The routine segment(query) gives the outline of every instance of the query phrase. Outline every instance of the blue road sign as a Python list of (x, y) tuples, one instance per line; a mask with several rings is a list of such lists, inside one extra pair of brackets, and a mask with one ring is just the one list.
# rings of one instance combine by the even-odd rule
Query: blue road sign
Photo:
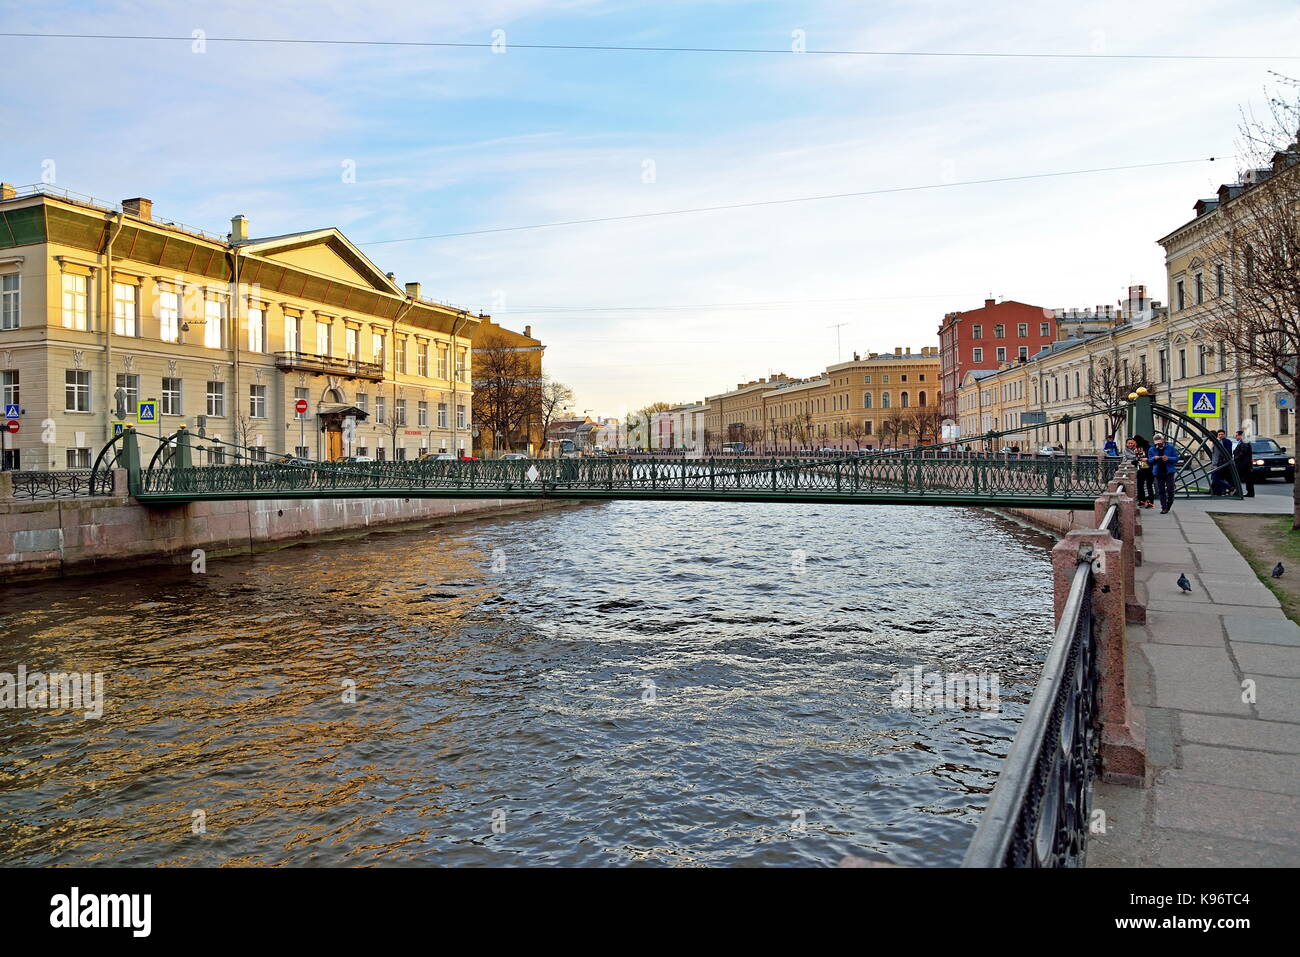
[(1220, 389), (1188, 389), (1188, 415), (1200, 417), (1217, 417), (1220, 413)]
[(113, 424), (113, 436), (117, 437), (123, 434), (125, 426), (125, 423), (120, 421), (115, 421)]
[(15, 419), (20, 417), (20, 407), (16, 404), (6, 404), (5, 411), (5, 417), (8, 419)]
[(142, 401), (138, 404), (137, 417), (138, 422), (143, 423), (155, 423), (158, 421), (156, 400), (149, 400), (147, 401)]

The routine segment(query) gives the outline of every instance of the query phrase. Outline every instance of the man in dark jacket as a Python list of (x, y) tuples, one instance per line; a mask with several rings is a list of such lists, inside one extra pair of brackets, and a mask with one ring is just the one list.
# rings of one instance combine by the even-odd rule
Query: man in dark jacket
[(1151, 463), (1157, 490), (1161, 505), (1161, 514), (1167, 514), (1172, 507), (1174, 496), (1174, 484), (1179, 456), (1177, 450), (1172, 444), (1168, 443), (1163, 435), (1157, 434), (1148, 452), (1148, 459)]
[(1255, 493), (1253, 477), (1253, 449), (1251, 443), (1246, 441), (1243, 431), (1239, 430), (1235, 433), (1236, 443), (1233, 448), (1232, 456), (1237, 472), (1239, 481), (1243, 484), (1245, 491), (1245, 497), (1254, 497)]
[(1233, 447), (1224, 430), (1218, 430), (1215, 435), (1212, 463), (1215, 467), (1212, 474), (1211, 493), (1216, 496), (1230, 494), (1236, 491), (1234, 484), (1231, 478), (1231, 469), (1229, 464), (1233, 458)]

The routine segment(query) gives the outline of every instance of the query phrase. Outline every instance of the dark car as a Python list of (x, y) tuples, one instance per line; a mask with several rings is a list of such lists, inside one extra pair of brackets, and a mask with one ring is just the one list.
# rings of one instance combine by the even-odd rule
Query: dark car
[(1250, 440), (1252, 451), (1252, 472), (1254, 481), (1258, 482), (1275, 477), (1281, 477), (1288, 482), (1293, 482), (1295, 477), (1295, 458), (1288, 453), (1286, 449), (1270, 438), (1257, 437)]

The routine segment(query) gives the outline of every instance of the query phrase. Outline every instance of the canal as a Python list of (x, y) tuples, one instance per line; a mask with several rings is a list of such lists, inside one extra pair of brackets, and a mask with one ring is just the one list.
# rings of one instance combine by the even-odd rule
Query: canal
[[(103, 672), (104, 716), (30, 708), (0, 708), (0, 865), (435, 864), (458, 865), (833, 865), (848, 853), (904, 865), (958, 864), (1033, 688), (1052, 631), (1049, 538), (984, 511), (911, 507), (647, 503), (619, 502), (306, 545), (251, 557), (209, 560), (202, 575), (183, 565), (0, 587), (0, 672)], [(897, 674), (937, 672), (996, 676), (1001, 711), (899, 705)]]

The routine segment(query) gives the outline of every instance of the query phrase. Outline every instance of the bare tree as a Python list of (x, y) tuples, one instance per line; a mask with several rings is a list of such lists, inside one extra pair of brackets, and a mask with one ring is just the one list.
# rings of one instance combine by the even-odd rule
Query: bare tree
[(912, 408), (907, 416), (908, 425), (917, 433), (917, 444), (926, 444), (927, 437), (937, 443), (940, 434), (942, 415), (939, 407), (936, 403)]
[(541, 382), (539, 411), (542, 437), (544, 443), (549, 435), (552, 423), (557, 419), (559, 413), (572, 405), (574, 397), (572, 389), (544, 374)]
[(513, 347), (503, 337), (490, 335), (475, 344), (473, 366), (473, 422), (491, 432), (494, 452), (498, 446), (513, 452), (521, 433), (526, 434), (530, 425), (540, 422), (538, 411), (543, 402), (544, 381), (538, 378), (527, 354)]
[[(1296, 401), (1300, 401), (1300, 154), (1300, 81), (1279, 77), (1279, 91), (1269, 95), (1269, 115), (1261, 120), (1244, 111), (1239, 131), (1238, 155), (1245, 155), (1252, 164), (1240, 183), (1221, 188), (1217, 207), (1206, 214), (1217, 218), (1217, 228), (1203, 255), (1216, 273), (1206, 306), (1206, 331), (1238, 354), (1243, 367), (1270, 377)], [(1293, 503), (1293, 528), (1300, 528), (1300, 486), (1297, 482)], [(1218, 294), (1218, 270), (1223, 269), (1224, 291)]]
[(1089, 373), (1088, 406), (1099, 412), (1106, 411), (1106, 437), (1117, 436), (1125, 420), (1125, 411), (1119, 407), (1137, 388), (1145, 388), (1150, 392), (1155, 393), (1154, 383), (1148, 377), (1141, 374), (1142, 370), (1135, 374), (1111, 356), (1101, 355), (1090, 365)]

